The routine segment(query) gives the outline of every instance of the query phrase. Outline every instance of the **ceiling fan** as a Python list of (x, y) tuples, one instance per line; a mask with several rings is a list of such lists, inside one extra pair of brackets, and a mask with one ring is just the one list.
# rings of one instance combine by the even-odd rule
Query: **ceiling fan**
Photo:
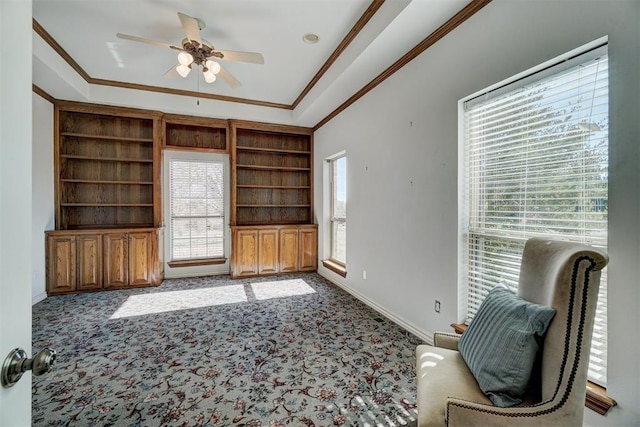
[(204, 78), (207, 83), (213, 83), (218, 75), (231, 87), (238, 87), (242, 84), (217, 62), (211, 58), (222, 60), (235, 61), (259, 64), (264, 64), (263, 56), (259, 53), (215, 49), (212, 43), (201, 37), (200, 31), (206, 27), (205, 21), (177, 12), (187, 38), (183, 39), (180, 46), (173, 45), (166, 43), (140, 37), (117, 33), (118, 38), (150, 44), (179, 51), (178, 56), (178, 64), (170, 69), (164, 76), (171, 77), (178, 75), (186, 78), (194, 64), (201, 66)]

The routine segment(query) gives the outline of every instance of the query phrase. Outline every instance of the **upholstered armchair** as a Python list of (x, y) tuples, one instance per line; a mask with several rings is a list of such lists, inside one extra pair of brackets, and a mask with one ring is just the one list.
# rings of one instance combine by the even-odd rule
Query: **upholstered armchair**
[(476, 379), (458, 350), (460, 336), (452, 333), (435, 333), (433, 346), (421, 345), (416, 348), (417, 366), (417, 395), (418, 427), (441, 426), (581, 426), (585, 401), (588, 362), (601, 272), (608, 262), (608, 256), (600, 250), (580, 244), (535, 238), (526, 242), (520, 269), (518, 296), (537, 305), (553, 307), (556, 311), (546, 330), (538, 361), (539, 367), (532, 375), (531, 382), (539, 382), (536, 393), (524, 396), (524, 401), (516, 406), (498, 407), (482, 392)]

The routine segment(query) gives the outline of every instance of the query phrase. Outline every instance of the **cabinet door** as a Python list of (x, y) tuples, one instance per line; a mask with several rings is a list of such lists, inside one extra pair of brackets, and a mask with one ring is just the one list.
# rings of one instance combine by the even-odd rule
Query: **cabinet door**
[(258, 269), (259, 274), (273, 274), (278, 272), (278, 229), (270, 229), (268, 230), (260, 230), (258, 235), (259, 241), (259, 255), (258, 260), (259, 264)]
[(133, 233), (129, 234), (129, 286), (147, 286), (151, 284), (151, 268), (150, 251), (151, 237), (150, 233), (145, 232), (141, 233)]
[(76, 239), (73, 234), (68, 236), (48, 236), (47, 241), (47, 293), (52, 294), (74, 291), (76, 290)]
[(122, 233), (104, 234), (104, 286), (107, 288), (120, 288), (125, 287), (129, 284), (128, 275), (128, 264), (129, 260), (128, 247), (128, 235)]
[(234, 238), (233, 277), (239, 277), (258, 275), (258, 230), (254, 229), (250, 229), (246, 230), (235, 230)]
[(298, 262), (299, 258), (298, 251), (298, 229), (281, 229), (280, 232), (279, 244), (280, 256), (279, 271), (282, 273), (298, 271)]
[(317, 270), (317, 229), (300, 229), (299, 234), (299, 246), (300, 244), (299, 252), (300, 256), (299, 263), (299, 271), (313, 271)]
[(93, 290), (102, 288), (102, 240), (100, 235), (81, 235), (76, 238), (77, 262), (77, 290)]

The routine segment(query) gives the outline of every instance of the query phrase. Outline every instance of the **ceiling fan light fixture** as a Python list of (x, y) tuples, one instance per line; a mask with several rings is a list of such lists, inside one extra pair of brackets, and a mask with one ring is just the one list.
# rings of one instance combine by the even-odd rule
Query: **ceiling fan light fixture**
[(212, 83), (216, 80), (216, 76), (215, 75), (211, 70), (206, 70), (208, 71), (203, 71), (204, 78), (207, 83)]
[(176, 67), (176, 70), (181, 77), (186, 78), (190, 72), (192, 70), (191, 69), (188, 65), (182, 64), (181, 64)]
[(211, 60), (207, 60), (205, 63), (205, 67), (214, 74), (218, 74), (220, 72), (221, 68), (220, 64), (216, 62)]
[(194, 58), (190, 53), (186, 52), (180, 52), (178, 55), (178, 62), (182, 65), (187, 66), (194, 62)]

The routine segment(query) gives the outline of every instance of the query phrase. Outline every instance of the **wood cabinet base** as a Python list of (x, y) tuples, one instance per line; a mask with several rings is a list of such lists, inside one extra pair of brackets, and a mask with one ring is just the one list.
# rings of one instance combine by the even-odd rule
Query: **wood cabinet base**
[(317, 225), (310, 224), (306, 225), (276, 225), (254, 226), (232, 226), (232, 245), (231, 274), (233, 278), (268, 275), (295, 272), (308, 272), (317, 270)]
[(46, 232), (46, 247), (47, 291), (48, 295), (148, 286), (157, 286), (163, 281), (163, 269), (162, 260), (159, 254), (162, 247), (162, 229), (153, 228), (141, 229), (108, 229), (75, 231), (61, 230)]

